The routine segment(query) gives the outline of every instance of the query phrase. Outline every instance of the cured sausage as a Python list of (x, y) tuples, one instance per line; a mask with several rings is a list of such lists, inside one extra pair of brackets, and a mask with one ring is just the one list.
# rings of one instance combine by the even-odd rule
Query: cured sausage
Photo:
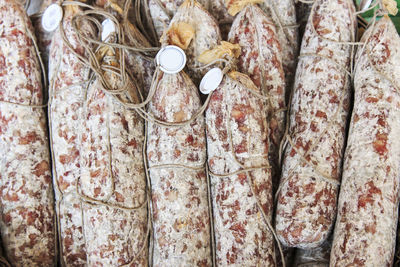
[[(138, 88), (142, 89), (142, 93), (146, 96), (151, 86), (153, 74), (155, 70), (154, 60), (150, 57), (146, 57), (143, 53), (137, 52), (129, 49), (125, 49), (125, 60), (126, 66), (130, 73), (137, 83)], [(133, 48), (150, 48), (151, 46), (149, 42), (131, 21), (124, 20), (123, 15), (125, 15), (120, 13), (123, 7), (123, 3), (119, 4), (109, 0), (96, 1), (96, 5), (104, 9), (119, 20), (120, 24), (119, 26), (123, 28), (124, 36), (124, 44)], [(119, 40), (120, 44), (121, 40)]]
[(360, 47), (357, 53), (354, 82), (355, 91), (354, 106), (344, 164), (343, 178), (338, 205), (338, 216), (335, 228), (333, 245), (331, 255), (331, 266), (392, 266), (393, 262), (398, 216), (400, 140), (398, 137), (400, 133), (400, 125), (398, 119), (400, 115), (400, 97), (399, 93), (400, 69), (398, 63), (400, 59), (400, 38), (391, 20), (385, 16), (372, 27), (364, 33), (362, 41), (366, 47)]
[[(82, 106), (90, 76), (90, 69), (82, 63), (77, 56), (85, 56), (85, 50), (83, 44), (79, 42), (77, 35), (71, 24), (72, 17), (82, 11), (79, 7), (69, 5), (64, 8), (63, 30), (68, 43), (64, 43), (60, 28), (55, 32), (51, 43), (49, 63), (49, 77), (50, 81), (49, 92), (49, 107), (48, 111), (53, 165), (53, 176), (55, 188), (56, 206), (58, 224), (60, 253), (61, 263), (66, 266), (86, 266), (86, 248), (83, 230), (82, 203), (76, 191), (78, 180), (80, 176), (80, 165), (81, 145), (79, 141), (79, 130), (82, 126), (83, 117)], [(81, 29), (90, 33), (94, 31), (88, 24), (83, 24)]]
[[(220, 43), (221, 39), (219, 28), (215, 20), (197, 1), (191, 0), (186, 0), (182, 4), (173, 18), (169, 27), (161, 41), (164, 45), (166, 43), (180, 46), (181, 48), (185, 50), (187, 61), (186, 65), (188, 74), (196, 86), (199, 85), (202, 78), (210, 68), (197, 69), (204, 66), (197, 59), (202, 53), (215, 47)], [(185, 38), (185, 32), (187, 31), (191, 32), (192, 39)], [(177, 40), (186, 41), (182, 43), (177, 42)], [(184, 26), (184, 30), (182, 30), (182, 25)]]
[[(210, 223), (205, 166), (206, 158), (206, 146), (204, 116), (200, 115), (190, 123), (180, 127), (161, 126), (152, 122), (148, 123), (147, 159), (149, 163), (152, 192), (152, 202), (154, 242), (153, 263), (154, 267), (167, 266), (212, 266), (211, 247)], [(181, 123), (192, 118), (201, 106), (200, 98), (196, 87), (187, 75), (182, 71), (176, 74), (166, 74), (162, 73), (154, 96), (149, 105), (149, 113), (158, 119), (168, 123)]]
[(17, 1), (7, 0), (0, 0), (0, 30), (1, 34), (0, 43), (0, 185), (1, 218), (0, 223), (2, 241), (6, 256), (13, 266), (54, 266), (56, 262), (56, 232), (53, 191), (51, 178), (50, 159), (46, 126), (46, 117), (43, 107), (43, 94), (40, 67), (34, 45), (33, 29), (28, 17), (23, 8)]
[(275, 266), (275, 256), (274, 239), (266, 221), (271, 221), (273, 209), (272, 186), (271, 174), (268, 161), (268, 131), (264, 109), (263, 100), (253, 95), (252, 91), (256, 93), (260, 92), (248, 76), (237, 72), (231, 72), (225, 75), (220, 85), (212, 94), (206, 113), (208, 162), (210, 174), (216, 245), (216, 266)]
[[(158, 38), (160, 38), (165, 30), (167, 29), (169, 25), (171, 20), (183, 2), (187, 0), (143, 0), (148, 1), (147, 5), (148, 5), (153, 23), (153, 25), (157, 34)], [(214, 2), (209, 0), (197, 0), (206, 10), (209, 6), (209, 2)]]
[[(124, 85), (120, 75), (107, 71), (103, 71), (104, 78), (110, 86), (108, 94), (105, 90), (98, 77), (88, 88), (86, 99), (83, 104), (83, 119), (82, 131), (80, 135), (81, 151), (81, 173), (78, 185), (78, 192), (83, 198), (84, 233), (86, 240), (88, 266), (147, 266), (148, 249), (147, 238), (148, 225), (147, 214), (146, 183), (143, 154), (144, 134), (144, 120), (133, 110), (127, 109), (119, 100), (125, 102), (136, 103), (140, 102), (140, 93), (130, 80)], [(107, 45), (103, 45), (97, 48), (97, 58), (104, 69), (111, 66), (119, 68), (119, 50), (114, 49)], [(118, 94), (118, 99), (114, 97), (112, 91), (125, 88), (124, 92)]]
[(274, 24), (277, 38), (281, 47), (282, 66), (285, 74), (286, 94), (286, 99), (288, 99), (293, 85), (293, 82), (296, 69), (298, 50), (299, 46), (297, 21), (296, 20), (295, 4), (293, 0), (264, 0), (260, 5), (261, 8)]
[(355, 10), (353, 2), (348, 0), (344, 1), (339, 0), (329, 1), (320, 0), (315, 2), (303, 39), (299, 62), (297, 68), (293, 95), (291, 105), (289, 125), (280, 186), (277, 198), (276, 229), (279, 238), (284, 245), (307, 249), (319, 246), (327, 237), (332, 227), (336, 212), (336, 203), (341, 173), (341, 169), (350, 99), (350, 85), (349, 73), (351, 57), (351, 46), (342, 42), (352, 42), (355, 37)]
[(269, 156), (272, 167), (273, 182), (276, 188), (279, 183), (279, 178), (280, 174), (279, 167), (279, 149), (281, 140), (285, 130), (286, 105), (285, 94), (285, 79), (281, 56), (282, 52), (276, 32), (275, 27), (270, 20), (258, 6), (254, 5), (247, 5), (235, 18), (230, 32), (228, 37), (230, 42), (237, 43), (241, 46), (241, 53), (238, 64), (238, 70), (248, 75), (260, 90), (264, 96), (268, 98), (267, 102), (269, 107), (267, 111), (268, 130), (270, 142)]

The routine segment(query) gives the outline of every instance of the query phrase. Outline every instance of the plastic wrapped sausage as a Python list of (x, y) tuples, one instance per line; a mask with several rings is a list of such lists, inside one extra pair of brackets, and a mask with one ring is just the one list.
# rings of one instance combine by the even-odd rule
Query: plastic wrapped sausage
[(394, 254), (398, 216), (400, 141), (399, 137), (400, 131), (400, 97), (399, 92), (400, 70), (399, 66), (400, 58), (400, 38), (394, 26), (389, 17), (385, 16), (364, 33), (362, 41), (366, 45), (359, 48), (356, 58), (354, 85), (355, 89), (354, 106), (344, 164), (343, 178), (338, 205), (338, 216), (335, 228), (333, 245), (331, 255), (331, 266), (392, 266)]
[(317, 0), (314, 4), (303, 39), (296, 75), (293, 96), (291, 100), (288, 134), (286, 137), (287, 145), (285, 149), (280, 186), (277, 197), (276, 230), (279, 238), (284, 245), (307, 249), (319, 246), (328, 236), (332, 227), (336, 213), (336, 203), (341, 174), (341, 164), (343, 155), (350, 100), (350, 78), (349, 74), (351, 58), (351, 46), (345, 42), (355, 41), (355, 10), (353, 2), (349, 0), (342, 1), (338, 0), (329, 1)]
[(1, 34), (0, 43), (0, 175), (0, 188), (1, 216), (0, 225), (2, 241), (6, 256), (10, 263), (14, 266), (54, 266), (56, 262), (56, 232), (53, 191), (51, 176), (50, 158), (46, 125), (46, 117), (43, 107), (43, 95), (40, 66), (38, 60), (38, 56), (33, 44), (35, 40), (32, 25), (22, 6), (17, 1), (9, 0), (0, 0), (0, 30)]

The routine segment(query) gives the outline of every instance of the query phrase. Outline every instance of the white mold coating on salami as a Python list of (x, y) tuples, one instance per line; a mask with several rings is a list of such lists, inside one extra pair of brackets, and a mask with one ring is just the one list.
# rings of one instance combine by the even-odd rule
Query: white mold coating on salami
[(212, 49), (220, 43), (221, 39), (219, 28), (215, 20), (198, 2), (194, 1), (186, 0), (180, 7), (171, 21), (171, 24), (183, 22), (188, 24), (193, 28), (195, 33), (193, 38), (185, 52), (187, 59), (186, 65), (188, 72), (188, 74), (197, 87), (199, 85), (202, 78), (211, 67), (200, 69), (195, 69), (204, 66), (196, 60), (204, 52)]
[[(157, 267), (164, 266), (212, 266), (211, 253), (210, 219), (208, 207), (207, 184), (205, 169), (206, 153), (205, 126), (203, 114), (188, 125), (177, 127), (163, 127), (152, 123), (148, 124), (147, 156), (149, 162), (152, 191), (152, 202), (154, 237), (153, 265)], [(182, 122), (190, 119), (201, 106), (200, 99), (196, 88), (190, 79), (183, 71), (177, 74), (162, 74), (155, 94), (149, 105), (149, 112), (158, 119), (167, 122)], [(164, 166), (174, 164), (176, 165), (172, 167)]]
[[(92, 266), (118, 266), (127, 264), (127, 266), (147, 266), (147, 206), (144, 204), (146, 200), (146, 183), (143, 154), (144, 132), (144, 122), (134, 110), (127, 109), (116, 99), (112, 95), (105, 92), (99, 80), (95, 80), (88, 88), (87, 96), (83, 106), (83, 116), (84, 120), (81, 127), (82, 131), (80, 135), (81, 151), (81, 175), (78, 189), (85, 199), (84, 208), (84, 229), (86, 240), (88, 264)], [(139, 98), (137, 88), (130, 82), (126, 92), (119, 95), (125, 102), (136, 103)], [(118, 75), (104, 74), (109, 83), (113, 85), (113, 89), (120, 89), (122, 85)]]
[[(279, 238), (284, 245), (306, 248), (316, 247), (326, 239), (331, 229), (336, 213), (336, 202), (341, 173), (341, 164), (343, 155), (350, 96), (350, 87), (348, 74), (345, 70), (349, 71), (351, 48), (348, 44), (340, 44), (334, 41), (349, 42), (353, 40), (355, 31), (354, 6), (353, 2), (349, 0), (341, 0), (327, 1), (319, 0), (314, 3), (314, 15), (309, 19), (302, 44), (301, 55), (297, 69), (290, 113), (289, 141), (284, 154), (280, 190), (277, 201), (276, 230)], [(311, 30), (313, 25), (318, 36)]]
[(0, 190), (1, 214), (0, 227), (1, 237), (6, 256), (12, 265), (17, 267), (28, 266), (54, 266), (56, 259), (56, 233), (53, 190), (51, 178), (50, 160), (44, 108), (23, 106), (17, 104), (32, 105), (43, 105), (42, 99), (43, 95), (39, 62), (33, 44), (33, 29), (28, 17), (20, 4), (16, 1), (0, 0), (0, 149), (1, 153), (0, 166)]
[(400, 72), (400, 39), (393, 24), (388, 17), (384, 17), (372, 27), (365, 32), (362, 41), (367, 43), (365, 49), (360, 48), (357, 54), (354, 83), (355, 91), (354, 106), (345, 158), (343, 177), (338, 205), (338, 216), (334, 234), (334, 240), (331, 255), (331, 266), (392, 266), (393, 262), (398, 216), (400, 141), (400, 94), (399, 90)]
[[(273, 208), (271, 176), (268, 161), (268, 131), (265, 114), (263, 107), (263, 101), (251, 94), (250, 90), (257, 90), (257, 88), (247, 88), (238, 80), (226, 75), (220, 85), (213, 93), (206, 113), (208, 161), (210, 169), (213, 175), (211, 175), (212, 200), (214, 215), (214, 226), (216, 241), (216, 260), (217, 266), (275, 266), (275, 258), (274, 239), (258, 207), (257, 200), (264, 211), (268, 220), (271, 220)], [(234, 174), (234, 172), (242, 170), (241, 165), (248, 169), (255, 166), (256, 170)], [(236, 72), (236, 76), (240, 79), (251, 79), (242, 74)], [(224, 175), (224, 177), (219, 177), (215, 175)]]
[[(82, 126), (82, 104), (85, 98), (87, 83), (89, 79), (89, 68), (84, 66), (64, 42), (58, 29), (53, 36), (50, 50), (49, 67), (49, 78), (50, 82), (49, 91), (49, 125), (51, 136), (51, 144), (53, 160), (53, 174), (59, 230), (61, 262), (67, 266), (85, 266), (86, 262), (85, 240), (83, 233), (83, 222), (81, 202), (76, 190), (77, 182), (80, 176), (80, 154), (81, 146), (79, 142), (79, 130)], [(71, 25), (71, 19), (74, 14), (80, 12), (80, 8), (68, 6), (64, 10), (64, 16), (63, 25), (66, 37), (77, 55), (85, 56), (84, 47), (78, 42), (76, 34)], [(90, 32), (91, 28), (87, 25), (82, 28)]]
[[(144, 97), (147, 96), (151, 86), (153, 74), (155, 70), (155, 62), (145, 57), (141, 54), (130, 50), (125, 50), (126, 54), (126, 62), (127, 68), (137, 82), (139, 88), (142, 88), (141, 92), (143, 93)], [(135, 47), (150, 48), (151, 46), (149, 42), (146, 39), (134, 25), (128, 23), (128, 27), (125, 30), (127, 35), (125, 39), (129, 44), (131, 46)]]
[(299, 45), (298, 36), (298, 27), (296, 27), (297, 20), (296, 19), (295, 5), (294, 0), (266, 0), (259, 4), (261, 8), (270, 19), (274, 23), (278, 40), (280, 44), (282, 52), (282, 63), (285, 75), (286, 91), (286, 97), (290, 94), (296, 69), (297, 57)]
[(266, 102), (268, 106), (267, 113), (268, 129), (270, 141), (269, 157), (273, 168), (274, 183), (276, 188), (279, 181), (279, 148), (282, 137), (285, 130), (285, 119), (286, 115), (285, 104), (285, 80), (281, 56), (282, 52), (277, 35), (275, 31), (275, 27), (270, 20), (258, 6), (254, 5), (247, 5), (236, 17), (228, 37), (230, 42), (237, 43), (241, 46), (241, 54), (239, 58), (238, 69), (243, 73), (247, 74), (268, 100)]

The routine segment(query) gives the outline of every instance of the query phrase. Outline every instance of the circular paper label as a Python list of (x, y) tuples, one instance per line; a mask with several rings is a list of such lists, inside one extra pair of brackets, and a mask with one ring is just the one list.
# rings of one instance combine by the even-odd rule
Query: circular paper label
[(43, 14), (42, 19), (42, 25), (45, 30), (49, 32), (54, 31), (58, 26), (62, 19), (63, 15), (63, 11), (60, 5), (56, 4), (51, 4), (45, 11)]
[(102, 23), (102, 29), (101, 38), (104, 43), (110, 35), (116, 32), (116, 29), (115, 24), (112, 20), (107, 18)]
[(221, 69), (217, 68), (213, 68), (205, 74), (201, 81), (200, 86), (200, 92), (204, 94), (208, 94), (215, 90), (220, 84), (223, 78), (223, 73)]
[(156, 57), (157, 65), (159, 65), (161, 70), (166, 73), (171, 74), (177, 73), (181, 71), (184, 67), (186, 63), (186, 56), (183, 50), (180, 48), (176, 46), (171, 45), (163, 48), (158, 52)]

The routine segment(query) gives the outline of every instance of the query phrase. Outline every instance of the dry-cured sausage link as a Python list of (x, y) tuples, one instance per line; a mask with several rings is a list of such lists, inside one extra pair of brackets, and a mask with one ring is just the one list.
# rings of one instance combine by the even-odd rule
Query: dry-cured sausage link
[(277, 188), (279, 183), (279, 148), (282, 137), (285, 130), (285, 119), (286, 113), (285, 106), (285, 80), (281, 57), (282, 51), (275, 31), (275, 27), (270, 20), (258, 6), (254, 5), (247, 5), (236, 17), (229, 34), (229, 41), (233, 43), (238, 43), (241, 47), (241, 53), (238, 64), (238, 69), (243, 73), (248, 74), (254, 83), (260, 90), (267, 99), (267, 103), (269, 107), (267, 114), (268, 129), (270, 141), (269, 156), (272, 166), (274, 187)]
[[(225, 76), (218, 88), (213, 93), (206, 111), (207, 143), (208, 162), (210, 173), (216, 247), (216, 266), (275, 266), (275, 259), (274, 238), (265, 220), (271, 220), (273, 208), (271, 176), (268, 160), (268, 130), (264, 108), (263, 100), (255, 96), (251, 91), (260, 92), (247, 75), (236, 72), (232, 72)], [(266, 217), (260, 211), (261, 206)]]
[(350, 82), (349, 72), (351, 60), (351, 46), (343, 42), (350, 42), (354, 40), (355, 28), (355, 10), (353, 2), (349, 0), (344, 1), (340, 0), (328, 1), (318, 0), (314, 4), (312, 13), (308, 22), (301, 49), (300, 58), (297, 68), (293, 96), (291, 100), (289, 125), (280, 185), (277, 198), (276, 229), (279, 238), (284, 245), (305, 248), (317, 247), (326, 239), (332, 227), (336, 212), (336, 204), (341, 172), (341, 164), (343, 155), (350, 98)]
[(45, 112), (41, 106), (43, 95), (40, 67), (34, 45), (33, 29), (31, 23), (22, 6), (18, 2), (10, 0), (0, 0), (0, 35), (0, 136), (0, 193), (1, 211), (0, 230), (4, 249), (7, 258), (13, 266), (54, 266), (56, 262), (56, 232), (53, 191), (52, 185)]
[(366, 46), (360, 47), (356, 57), (356, 62), (354, 84), (355, 89), (354, 106), (345, 158), (343, 177), (338, 205), (338, 216), (335, 228), (333, 246), (331, 254), (331, 266), (392, 266), (394, 254), (398, 216), (400, 140), (400, 125), (399, 121), (400, 111), (400, 70), (399, 66), (400, 58), (400, 39), (392, 22), (388, 17), (384, 17), (366, 32), (362, 40)]
[[(153, 75), (155, 68), (155, 64), (152, 58), (144, 56), (142, 53), (128, 49), (125, 49), (125, 65), (128, 72), (134, 78), (144, 97), (146, 97), (150, 89)], [(125, 19), (121, 13), (124, 3), (114, 3), (114, 1), (108, 0), (96, 1), (96, 6), (103, 8), (108, 12), (116, 17), (119, 21), (119, 26), (123, 28), (124, 36), (124, 44), (133, 48), (150, 48), (151, 46), (149, 42), (137, 28), (132, 23)]]
[(295, 0), (265, 0), (260, 5), (261, 8), (271, 20), (275, 26), (277, 38), (281, 47), (282, 63), (285, 75), (286, 93), (286, 98), (288, 98), (293, 85), (296, 68), (297, 58), (299, 45), (298, 34), (298, 30), (296, 18)]
[[(215, 47), (220, 43), (221, 39), (219, 28), (214, 18), (202, 7), (200, 3), (194, 0), (186, 0), (179, 8), (177, 12), (171, 21), (171, 23), (162, 41), (162, 43), (177, 45), (184, 49), (187, 57), (187, 61), (186, 65), (188, 74), (197, 87), (200, 83), (201, 79), (210, 68), (200, 68), (204, 66), (197, 59), (202, 53)], [(182, 27), (193, 32), (193, 36), (191, 40), (189, 39), (185, 40), (185, 31), (182, 32)], [(177, 40), (191, 41), (187, 44), (183, 43), (177, 43)]]
[[(78, 185), (78, 192), (84, 200), (83, 207), (84, 231), (86, 242), (88, 266), (147, 266), (148, 247), (147, 240), (147, 227), (146, 182), (143, 157), (144, 129), (144, 122), (134, 110), (127, 109), (112, 94), (106, 93), (99, 79), (96, 79), (88, 88), (85, 101), (83, 105), (83, 121), (80, 134), (81, 154), (81, 173)], [(130, 79), (125, 85), (119, 75), (107, 71), (103, 73), (105, 79), (112, 88), (106, 88), (111, 92), (125, 87), (126, 91), (117, 95), (123, 102), (136, 103), (140, 102), (140, 94)], [(119, 50), (115, 50), (106, 45), (97, 48), (98, 53), (106, 55), (99, 61), (104, 69), (110, 66), (119, 67)]]
[[(200, 116), (189, 124), (180, 127), (162, 126), (148, 122), (148, 129), (147, 154), (150, 170), (150, 175), (152, 191), (152, 201), (154, 242), (153, 263), (154, 267), (169, 266), (212, 266), (211, 248), (210, 219), (208, 204), (206, 172), (205, 173), (206, 147), (204, 117)], [(149, 113), (158, 119), (170, 123), (178, 123), (191, 119), (201, 106), (199, 95), (196, 87), (190, 79), (183, 71), (177, 74), (162, 74), (154, 96), (149, 105)]]
[[(77, 181), (80, 176), (80, 153), (81, 148), (78, 129), (82, 128), (82, 106), (85, 96), (87, 84), (89, 80), (89, 68), (80, 62), (77, 55), (85, 56), (84, 47), (79, 42), (71, 24), (72, 17), (80, 12), (80, 8), (73, 6), (67, 6), (63, 9), (65, 13), (62, 28), (68, 44), (63, 41), (63, 35), (59, 28), (55, 33), (51, 43), (49, 63), (49, 124), (53, 162), (53, 175), (55, 190), (60, 249), (61, 264), (68, 266), (86, 266), (86, 253), (83, 229), (82, 204), (76, 191)], [(93, 29), (86, 24), (80, 28), (90, 33)]]
[[(148, 5), (153, 23), (155, 29), (157, 34), (158, 38), (160, 38), (165, 30), (167, 29), (169, 25), (171, 20), (177, 11), (180, 6), (185, 0), (141, 0), (144, 1), (148, 1)], [(206, 10), (208, 8), (209, 2), (214, 2), (209, 0), (197, 0)]]

